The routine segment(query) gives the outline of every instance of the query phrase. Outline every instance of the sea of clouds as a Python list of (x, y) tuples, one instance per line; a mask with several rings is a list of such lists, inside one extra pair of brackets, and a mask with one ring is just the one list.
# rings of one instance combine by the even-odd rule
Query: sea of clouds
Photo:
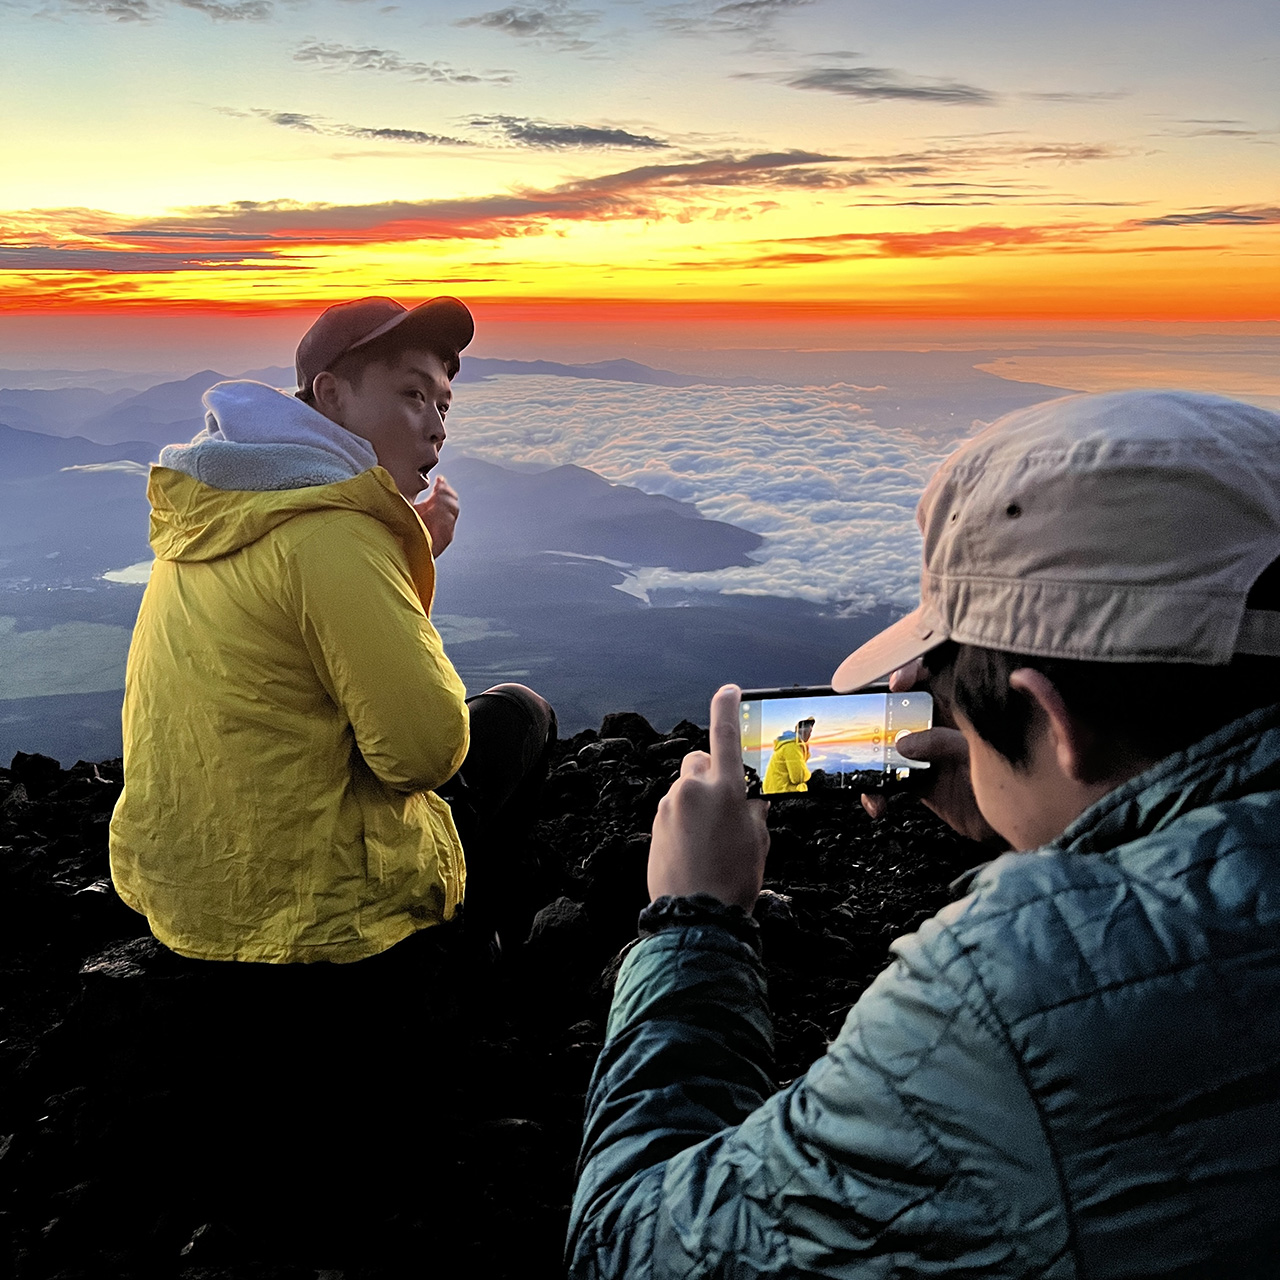
[(449, 421), (449, 444), (439, 471), (447, 476), (450, 449), (501, 464), (580, 465), (614, 481), (695, 504), (704, 516), (732, 523), (766, 537), (756, 565), (699, 573), (642, 568), (631, 574), (626, 588), (641, 596), (660, 587), (801, 598), (858, 611), (884, 604), (907, 608), (917, 603), (920, 543), (913, 512), (928, 477), (958, 441), (942, 443), (876, 424), (857, 387), (668, 388), (550, 377), (502, 376), (460, 387)]

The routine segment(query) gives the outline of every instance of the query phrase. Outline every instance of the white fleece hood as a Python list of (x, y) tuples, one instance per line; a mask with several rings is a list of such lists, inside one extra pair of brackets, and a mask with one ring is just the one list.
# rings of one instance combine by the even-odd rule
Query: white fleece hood
[(293, 396), (253, 380), (219, 382), (203, 394), (207, 425), (189, 444), (166, 446), (160, 453), (158, 465), (183, 472), (209, 486), (221, 490), (272, 491), (325, 485), (347, 480), (378, 465), (373, 446)]

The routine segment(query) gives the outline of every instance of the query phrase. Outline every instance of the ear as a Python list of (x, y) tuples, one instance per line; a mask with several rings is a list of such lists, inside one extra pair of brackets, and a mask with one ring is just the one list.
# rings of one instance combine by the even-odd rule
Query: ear
[(1074, 782), (1087, 784), (1095, 780), (1092, 766), (1095, 744), (1095, 734), (1073, 716), (1052, 681), (1043, 673), (1032, 668), (1020, 668), (1011, 673), (1010, 686), (1027, 696), (1037, 705), (1047, 722), (1057, 765), (1063, 774)]
[(312, 396), (316, 409), (329, 419), (339, 422), (345, 401), (345, 383), (332, 372), (325, 370), (316, 375), (312, 383)]

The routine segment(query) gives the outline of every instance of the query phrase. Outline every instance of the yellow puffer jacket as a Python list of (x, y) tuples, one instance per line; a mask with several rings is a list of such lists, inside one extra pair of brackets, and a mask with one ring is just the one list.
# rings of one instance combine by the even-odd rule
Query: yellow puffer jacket
[(810, 753), (810, 746), (795, 739), (794, 734), (789, 732), (778, 739), (772, 752), (761, 789), (763, 794), (775, 794), (793, 792), (808, 792), (807, 783), (811, 775), (807, 763)]
[(352, 961), (383, 951), (416, 930), (451, 918), (464, 892), (465, 861), (448, 805), (432, 792), (458, 769), (469, 745), (465, 689), (428, 617), (435, 582), (429, 538), (415, 511), (398, 493), (388, 473), (376, 467), (335, 483), (263, 492), (214, 488), (181, 471), (155, 467), (149, 484), (156, 563), (142, 602), (128, 662), (124, 717), (125, 787), (110, 824), (111, 869), (116, 888), (166, 946), (189, 957), (250, 961)]

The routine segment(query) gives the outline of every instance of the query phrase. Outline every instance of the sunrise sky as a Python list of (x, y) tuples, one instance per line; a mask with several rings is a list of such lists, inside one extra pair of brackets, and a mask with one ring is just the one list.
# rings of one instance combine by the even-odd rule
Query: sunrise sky
[(1271, 0), (1075, 0), (1068, 6), (1009, 0), (702, 0), (543, 0), (490, 9), (485, 0), (387, 5), (349, 0), (5, 0), (4, 132), (0, 144), (0, 312), (40, 321), (75, 318), (107, 337), (119, 317), (277, 316), (376, 291), (409, 301), (449, 291), (497, 320), (566, 322), (697, 315), (710, 326), (768, 314), (798, 322), (830, 317), (1200, 321), (1274, 321), (1280, 289), (1280, 29)]

